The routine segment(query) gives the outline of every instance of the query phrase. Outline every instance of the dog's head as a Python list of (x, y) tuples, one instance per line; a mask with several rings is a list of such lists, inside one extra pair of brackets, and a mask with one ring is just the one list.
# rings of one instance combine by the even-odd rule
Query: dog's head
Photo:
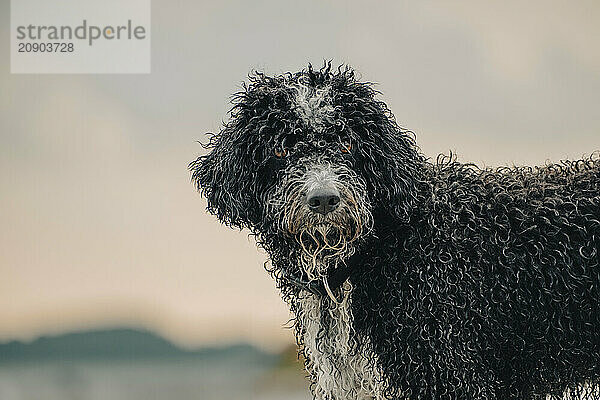
[(407, 222), (414, 204), (414, 188), (420, 157), (411, 134), (398, 126), (386, 105), (377, 99), (371, 84), (358, 82), (352, 70), (348, 68), (331, 71), (330, 64), (318, 71), (309, 68), (298, 73), (272, 77), (257, 73), (250, 77), (250, 82), (235, 98), (230, 120), (219, 133), (213, 135), (207, 146), (211, 151), (190, 164), (194, 182), (208, 201), (208, 210), (228, 225), (241, 228), (247, 227), (264, 239), (269, 236), (292, 239), (304, 256), (314, 260), (347, 255), (353, 251), (353, 245), (371, 232), (374, 217), (392, 219), (397, 223)]

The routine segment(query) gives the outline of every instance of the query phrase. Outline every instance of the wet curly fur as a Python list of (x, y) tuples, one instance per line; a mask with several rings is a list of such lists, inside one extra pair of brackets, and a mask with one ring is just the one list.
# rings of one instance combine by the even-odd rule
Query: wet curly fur
[[(230, 120), (206, 145), (211, 151), (190, 164), (193, 180), (208, 202), (208, 210), (229, 226), (249, 229), (269, 255), (269, 270), (294, 314), (297, 341), (306, 358), (314, 395), (319, 399), (524, 399), (576, 397), (600, 400), (600, 162), (597, 156), (538, 167), (479, 168), (442, 155), (434, 163), (421, 154), (410, 131), (400, 128), (370, 83), (359, 82), (349, 67), (332, 70), (328, 63), (322, 68), (275, 76), (253, 73), (241, 92), (234, 96)], [(305, 203), (310, 188), (327, 184), (340, 192), (340, 208), (325, 215), (312, 212)], [(328, 276), (352, 263), (348, 279), (336, 287), (328, 287)], [(302, 285), (322, 281), (327, 293), (312, 292)]]

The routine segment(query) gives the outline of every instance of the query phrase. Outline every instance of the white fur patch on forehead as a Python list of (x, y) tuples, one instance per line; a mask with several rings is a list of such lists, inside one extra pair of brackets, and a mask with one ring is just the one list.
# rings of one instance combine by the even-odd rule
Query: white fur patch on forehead
[(322, 88), (314, 88), (301, 82), (298, 82), (291, 85), (292, 90), (296, 93), (294, 98), (296, 109), (300, 118), (309, 126), (316, 131), (322, 130), (326, 122), (330, 122), (333, 120), (334, 108), (331, 103), (330, 86), (326, 86)]

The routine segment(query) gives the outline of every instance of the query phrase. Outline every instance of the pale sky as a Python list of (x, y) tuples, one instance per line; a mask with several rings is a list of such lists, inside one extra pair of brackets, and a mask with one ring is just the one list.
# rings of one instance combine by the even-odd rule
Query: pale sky
[[(202, 140), (204, 132), (218, 130), (229, 108), (228, 99), (253, 68), (275, 73), (300, 70), (310, 62), (319, 66), (324, 58), (354, 66), (365, 80), (374, 81), (401, 125), (414, 130), (423, 152), (430, 157), (452, 149), (463, 160), (485, 165), (530, 164), (581, 156), (600, 149), (600, 3), (596, 0), (554, 2), (546, 1), (462, 2), (334, 1), (152, 1), (152, 73), (148, 75), (10, 75), (8, 39), (0, 42), (0, 116), (0, 341), (96, 327), (135, 326), (150, 328), (181, 344), (192, 346), (246, 340), (274, 349), (293, 340), (290, 331), (282, 328), (290, 316), (263, 267), (265, 258), (245, 232), (228, 230), (204, 212), (205, 203), (191, 186), (186, 165), (202, 151), (196, 140)], [(9, 0), (0, 0), (1, 35), (9, 35)]]

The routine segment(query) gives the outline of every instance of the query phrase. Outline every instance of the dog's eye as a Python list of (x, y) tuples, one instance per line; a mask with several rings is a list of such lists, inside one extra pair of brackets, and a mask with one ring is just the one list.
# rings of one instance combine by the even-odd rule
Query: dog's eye
[(288, 153), (288, 150), (285, 148), (275, 148), (274, 151), (275, 156), (278, 158), (283, 158), (287, 157)]
[(345, 142), (341, 143), (340, 147), (340, 151), (343, 153), (347, 154), (351, 152), (352, 146), (351, 142), (347, 141), (349, 142)]

